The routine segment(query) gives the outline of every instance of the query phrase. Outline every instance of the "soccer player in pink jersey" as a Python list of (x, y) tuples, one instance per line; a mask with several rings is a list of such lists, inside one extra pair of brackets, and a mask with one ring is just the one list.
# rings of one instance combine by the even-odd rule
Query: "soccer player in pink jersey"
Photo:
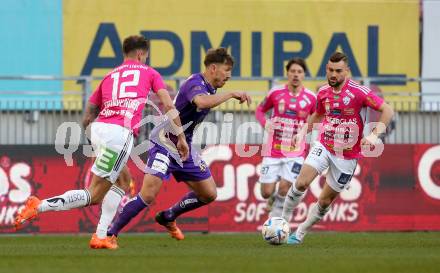
[[(304, 161), (305, 146), (295, 147), (295, 143), (292, 142), (293, 136), (297, 134), (299, 129), (307, 122), (307, 118), (315, 111), (316, 97), (314, 93), (303, 86), (303, 82), (307, 69), (305, 61), (299, 58), (294, 58), (289, 61), (286, 66), (287, 78), (287, 84), (281, 87), (276, 87), (272, 89), (264, 100), (256, 109), (256, 118), (269, 133), (269, 142), (263, 151), (263, 158), (259, 182), (261, 185), (261, 193), (262, 197), (269, 200), (273, 198), (273, 204), (269, 207), (271, 217), (281, 217), (285, 198), (291, 183), (295, 182)], [(266, 119), (265, 113), (272, 110), (270, 119)], [(275, 193), (276, 184), (279, 180), (278, 191)]]
[[(89, 100), (84, 120), (84, 125), (91, 123), (91, 141), (96, 153), (96, 159), (92, 168), (92, 180), (88, 189), (70, 190), (61, 195), (42, 200), (34, 196), (30, 197), (16, 218), (15, 224), (18, 229), (24, 222), (32, 219), (42, 212), (68, 210), (97, 204), (101, 202), (117, 179), (128, 159), (133, 145), (133, 135), (137, 136), (139, 129), (138, 124), (142, 117), (142, 112), (147, 100), (148, 94), (151, 88), (157, 94), (164, 106), (164, 110), (170, 114), (174, 124), (173, 128), (177, 137), (176, 147), (182, 159), (187, 160), (189, 148), (182, 130), (180, 118), (172, 111), (176, 112), (174, 105), (166, 89), (163, 81), (159, 73), (145, 64), (149, 50), (149, 41), (141, 36), (130, 36), (123, 41), (124, 62), (107, 74)], [(117, 247), (115, 239), (107, 237), (106, 228), (96, 236), (96, 248), (108, 248), (113, 249)], [(110, 224), (116, 210), (114, 208), (114, 213), (100, 218), (107, 223), (99, 223), (106, 227)], [(113, 205), (117, 207), (119, 198), (110, 197), (111, 201), (116, 199)]]
[[(330, 57), (326, 69), (328, 84), (320, 88), (317, 97), (317, 105), (315, 113), (311, 116), (308, 122), (308, 131), (312, 130), (313, 125), (321, 123), (319, 141), (315, 142), (304, 163), (297, 179), (289, 191), (293, 193), (291, 198), (286, 198), (283, 213), (284, 219), (299, 204), (303, 197), (304, 193), (316, 176), (328, 168), (326, 180), (317, 202), (311, 206), (306, 219), (288, 239), (288, 244), (298, 244), (302, 242), (305, 236), (314, 224), (321, 220), (329, 210), (332, 203), (343, 189), (347, 187), (350, 182), (356, 167), (358, 159), (362, 157), (361, 144), (369, 149), (377, 143), (378, 136), (384, 132), (393, 115), (393, 111), (391, 107), (367, 88), (348, 78), (349, 71), (348, 60), (345, 54), (337, 52)], [(367, 137), (362, 138), (364, 127), (363, 111), (367, 106), (381, 112), (378, 124)], [(303, 139), (304, 135), (297, 135), (296, 138)]]

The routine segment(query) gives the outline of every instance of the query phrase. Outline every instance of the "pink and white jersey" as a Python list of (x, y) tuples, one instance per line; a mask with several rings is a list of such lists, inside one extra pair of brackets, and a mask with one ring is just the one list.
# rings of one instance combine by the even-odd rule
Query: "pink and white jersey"
[(107, 74), (90, 98), (89, 102), (99, 107), (100, 111), (96, 121), (107, 123), (116, 124), (132, 130), (135, 136), (138, 134), (139, 128), (138, 124), (142, 118), (142, 112), (146, 102), (150, 90), (156, 91), (166, 88), (161, 76), (157, 71), (150, 67), (133, 60), (128, 60)]
[(366, 106), (378, 110), (383, 103), (383, 99), (374, 94), (368, 87), (362, 86), (350, 79), (347, 79), (340, 93), (334, 93), (333, 88), (328, 85), (321, 87), (317, 95), (317, 113), (324, 115), (320, 135), (320, 142), (333, 154), (337, 154), (342, 156), (346, 159), (353, 159), (361, 157), (361, 151), (360, 142), (364, 130), (365, 114)]
[(268, 152), (262, 155), (278, 158), (287, 157), (293, 157), (304, 156), (305, 144), (300, 147), (295, 147), (292, 138), (307, 121), (308, 116), (315, 111), (316, 101), (316, 95), (311, 91), (303, 87), (303, 89), (295, 96), (289, 91), (287, 85), (279, 88), (275, 88), (271, 90), (265, 99), (256, 109), (256, 118), (265, 128), (266, 122), (265, 113), (271, 109), (273, 109), (270, 120), (274, 130), (269, 134), (269, 143), (266, 144), (270, 151), (270, 155)]

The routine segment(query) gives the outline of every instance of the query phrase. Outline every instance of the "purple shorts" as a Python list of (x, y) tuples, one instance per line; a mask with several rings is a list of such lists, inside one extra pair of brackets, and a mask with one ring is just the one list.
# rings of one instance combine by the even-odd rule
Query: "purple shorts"
[(171, 174), (173, 175), (177, 182), (185, 181), (199, 181), (207, 179), (212, 176), (208, 167), (198, 154), (192, 149), (190, 157), (180, 166), (178, 162), (172, 157), (168, 151), (159, 145), (156, 144), (149, 150), (147, 164), (143, 172), (159, 177), (164, 180), (168, 180)]

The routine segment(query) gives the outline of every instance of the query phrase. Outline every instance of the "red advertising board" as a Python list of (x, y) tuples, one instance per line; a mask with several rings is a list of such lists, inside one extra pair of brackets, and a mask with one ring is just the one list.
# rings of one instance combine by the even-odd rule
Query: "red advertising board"
[[(440, 145), (386, 145), (383, 154), (378, 158), (364, 158), (360, 160), (348, 190), (343, 191), (322, 222), (316, 225), (316, 230), (356, 231), (393, 230), (440, 230)], [(267, 217), (265, 201), (261, 198), (257, 181), (261, 157), (257, 155), (250, 157), (239, 157), (235, 150), (243, 147), (237, 145), (222, 145), (209, 147), (204, 150), (204, 157), (211, 170), (218, 187), (218, 199), (211, 204), (179, 218), (180, 226), (187, 231), (195, 231), (250, 232), (258, 230)], [(69, 189), (83, 188), (89, 181), (91, 160), (83, 155), (81, 148), (73, 154), (73, 166), (67, 166), (62, 155), (58, 154), (53, 146), (0, 146), (0, 233), (13, 232), (13, 220), (17, 211), (30, 194), (43, 198), (60, 194)], [(63, 212), (50, 212), (41, 215), (39, 219), (27, 225), (20, 232), (26, 233), (31, 232), (51, 233), (58, 232), (94, 232), (100, 211), (98, 206)], [(156, 202), (151, 208), (135, 218), (125, 230), (134, 232), (162, 231), (161, 227), (153, 222), (154, 213), (175, 203), (188, 190), (185, 184), (176, 182), (172, 179), (165, 183)], [(318, 178), (312, 184), (303, 201), (297, 208), (292, 218), (291, 226), (296, 226), (305, 219), (309, 207), (319, 195), (324, 178)], [(130, 160), (129, 167), (139, 190), (141, 184), (143, 173)]]

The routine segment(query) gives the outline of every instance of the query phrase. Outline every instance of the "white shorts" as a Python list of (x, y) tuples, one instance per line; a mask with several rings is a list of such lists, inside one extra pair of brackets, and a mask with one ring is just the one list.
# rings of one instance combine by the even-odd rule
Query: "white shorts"
[(273, 183), (277, 182), (281, 178), (291, 183), (296, 182), (296, 179), (299, 174), (301, 168), (304, 161), (304, 157), (286, 158), (280, 158), (264, 157), (262, 161), (261, 168), (261, 172), (259, 180), (260, 183)]
[(329, 167), (328, 173), (327, 171), (326, 181), (331, 188), (337, 192), (341, 192), (345, 188), (347, 187), (350, 182), (357, 165), (357, 159), (345, 159), (338, 157), (330, 152), (318, 141), (316, 141), (310, 151), (304, 163), (316, 169), (319, 174), (323, 174), (321, 173)]
[(128, 160), (133, 146), (133, 132), (119, 125), (99, 122), (93, 122), (91, 126), (91, 142), (97, 157), (92, 168), (92, 172), (99, 177), (104, 178), (113, 183), (117, 180), (119, 174)]

